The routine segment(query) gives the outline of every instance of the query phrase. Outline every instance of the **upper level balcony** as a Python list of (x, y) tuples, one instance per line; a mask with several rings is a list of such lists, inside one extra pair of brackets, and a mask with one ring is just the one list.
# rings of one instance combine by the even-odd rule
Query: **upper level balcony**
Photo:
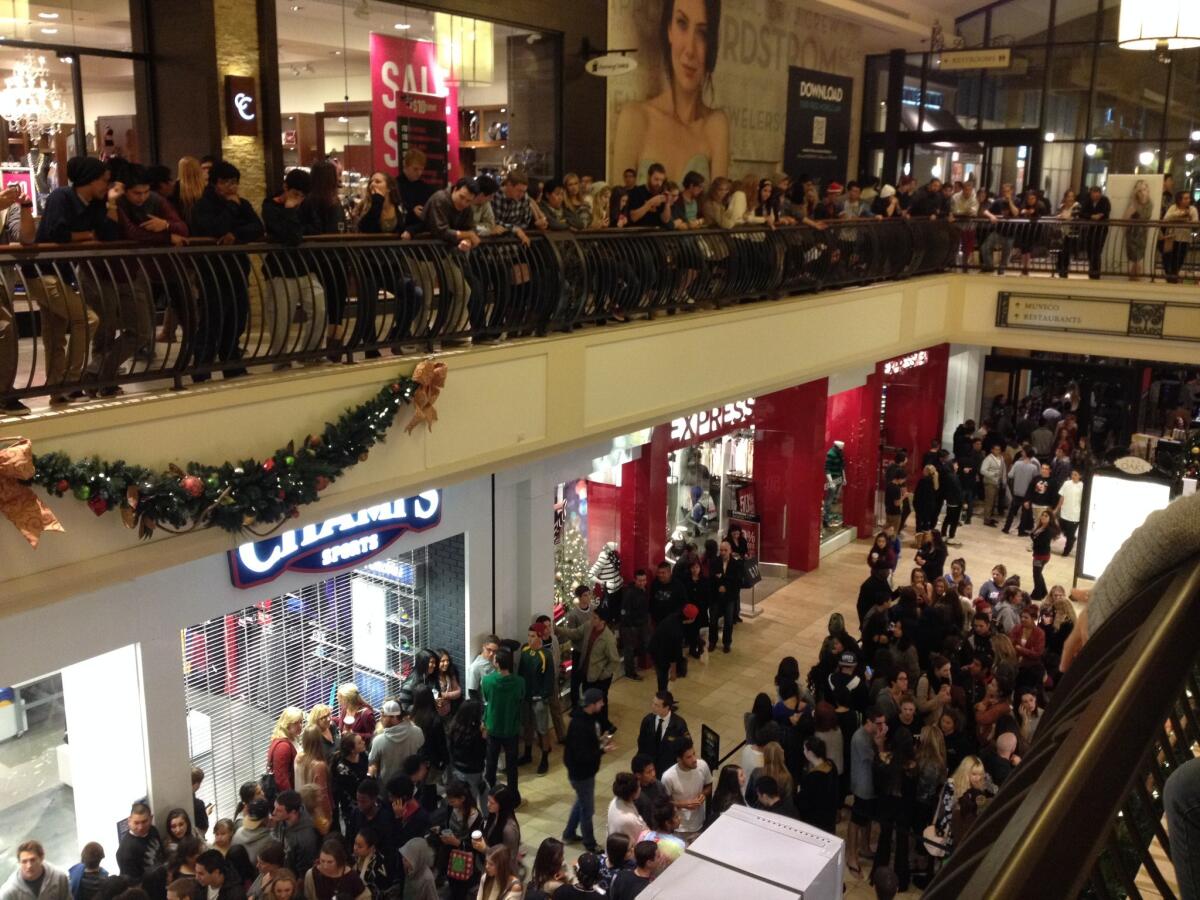
[[(148, 250), (118, 246), (7, 250), (0, 258), (8, 276), (5, 310), (13, 316), (0, 352), (9, 372), (0, 397), (35, 407), (33, 416), (4, 420), (4, 435), (31, 438), (35, 451), (126, 460), (153, 467), (264, 457), (320, 428), (431, 353), (451, 366), (437, 426), (382, 446), (298, 513), (297, 526), (324, 518), (367, 498), (447, 484), (633, 431), (715, 403), (777, 390), (942, 342), (1192, 362), (1200, 332), (1197, 260), (1181, 253), (1180, 285), (1165, 283), (1154, 228), (1141, 223), (1035, 223), (858, 221), (818, 230), (803, 227), (535, 236), (528, 248), (512, 238), (491, 239), (467, 254), (432, 242), (344, 238), (314, 241), (295, 248), (264, 244)], [(87, 541), (48, 540), (31, 553), (14, 530), (0, 530), (5, 612), (227, 549), (231, 539), (216, 528), (134, 544), (119, 529), (84, 529)], [(1002, 279), (975, 274), (980, 246), (1006, 259), (1008, 275)], [(1129, 282), (1128, 246), (1145, 230), (1145, 263), (1138, 283)], [(91, 518), (81, 504), (62, 503), (67, 526)], [(84, 395), (48, 408), (48, 395)], [(1019, 277), (1027, 253), (1030, 277)], [(1101, 278), (1088, 280), (1092, 260)]]

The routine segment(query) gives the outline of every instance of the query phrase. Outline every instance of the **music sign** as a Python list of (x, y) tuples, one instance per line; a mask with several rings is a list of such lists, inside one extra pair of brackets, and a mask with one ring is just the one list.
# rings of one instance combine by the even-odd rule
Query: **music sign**
[(283, 533), (265, 540), (244, 544), (228, 553), (232, 584), (241, 589), (253, 588), (272, 581), (287, 571), (323, 574), (362, 564), (389, 546), (406, 533), (424, 531), (439, 524), (441, 519), (441, 491), (428, 490), (412, 498), (401, 498)]

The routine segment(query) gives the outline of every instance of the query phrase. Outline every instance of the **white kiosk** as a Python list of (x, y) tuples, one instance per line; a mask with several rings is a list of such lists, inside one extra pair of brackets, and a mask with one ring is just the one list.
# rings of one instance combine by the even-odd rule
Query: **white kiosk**
[(741, 898), (768, 900), (841, 900), (843, 893), (844, 840), (786, 816), (735, 805), (722, 814), (692, 845), (639, 895), (639, 900), (651, 900), (689, 897), (697, 900)]

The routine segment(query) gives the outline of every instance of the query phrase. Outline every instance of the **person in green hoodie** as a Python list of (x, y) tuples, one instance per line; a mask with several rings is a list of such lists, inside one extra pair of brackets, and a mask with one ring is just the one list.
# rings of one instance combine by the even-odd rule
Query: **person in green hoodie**
[(525, 682), (513, 672), (514, 664), (512, 652), (505, 647), (497, 651), (495, 660), (497, 671), (485, 676), (481, 683), (481, 691), (486, 705), (483, 722), (487, 737), (487, 749), (485, 779), (488, 784), (495, 785), (499, 753), (504, 751), (507, 782), (508, 787), (519, 797), (518, 782), (518, 748), (521, 725), (521, 707), (525, 694)]
[(535, 734), (541, 750), (541, 758), (536, 773), (543, 776), (548, 770), (550, 716), (549, 702), (555, 687), (555, 673), (552, 655), (544, 640), (550, 633), (549, 623), (536, 622), (529, 628), (528, 643), (521, 648), (518, 663), (518, 674), (524, 682), (525, 695), (522, 706), (523, 731), (526, 742), (526, 749), (519, 761), (520, 766), (532, 762), (532, 748)]

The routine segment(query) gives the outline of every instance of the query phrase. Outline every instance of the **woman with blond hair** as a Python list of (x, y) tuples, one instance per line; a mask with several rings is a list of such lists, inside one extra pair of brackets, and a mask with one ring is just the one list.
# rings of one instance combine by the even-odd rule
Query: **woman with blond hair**
[(296, 706), (289, 706), (282, 711), (274, 727), (269, 744), (267, 759), (268, 768), (274, 779), (276, 792), (295, 789), (295, 762), (297, 754), (296, 742), (304, 726), (304, 711)]
[(786, 765), (784, 752), (780, 743), (776, 741), (771, 741), (763, 747), (763, 764), (750, 773), (746, 789), (746, 797), (751, 798), (757, 797), (756, 784), (759, 779), (765, 776), (769, 776), (775, 780), (779, 788), (781, 798), (793, 798), (795, 790), (794, 781)]
[(320, 703), (313, 706), (308, 715), (306, 728), (315, 729), (321, 734), (324, 747), (324, 759), (327, 763), (331, 761), (338, 748), (338, 735), (332, 724), (333, 711), (329, 705)]
[(1042, 605), (1039, 620), (1039, 626), (1045, 633), (1045, 653), (1043, 657), (1047, 675), (1047, 686), (1053, 688), (1061, 677), (1060, 667), (1063, 649), (1068, 638), (1074, 629), (1076, 616), (1073, 605), (1067, 597), (1065, 589), (1060, 585), (1055, 585), (1050, 590), (1048, 598)]
[(499, 844), (488, 849), (485, 856), (484, 875), (479, 886), (478, 900), (521, 900), (524, 896), (524, 889), (520, 880), (517, 876), (517, 863), (512, 857), (506, 845)]
[(301, 896), (297, 877), (290, 869), (280, 868), (272, 875), (263, 895), (266, 900), (298, 900)]
[[(934, 814), (932, 827), (938, 841), (944, 845), (945, 853), (949, 853), (955, 844), (964, 840), (982, 809), (995, 793), (986, 774), (982, 761), (976, 756), (965, 757), (942, 788)], [(926, 828), (925, 837), (928, 847), (931, 836)]]
[(332, 720), (334, 726), (340, 734), (352, 733), (361, 735), (369, 750), (371, 739), (375, 731), (376, 717), (375, 711), (362, 697), (356, 684), (352, 682), (346, 682), (338, 687), (337, 692), (338, 711)]
[(1129, 268), (1129, 280), (1135, 281), (1140, 278), (1148, 241), (1149, 223), (1154, 217), (1154, 205), (1151, 199), (1149, 184), (1140, 178), (1135, 184), (1134, 191), (1123, 217), (1128, 220), (1136, 220), (1145, 224), (1141, 224), (1127, 228), (1125, 250)]
[(199, 161), (193, 156), (184, 156), (179, 160), (176, 184), (169, 199), (178, 214), (191, 229), (193, 210), (203, 194), (207, 185), (207, 179)]
[(301, 750), (295, 761), (295, 775), (296, 789), (304, 796), (305, 788), (309, 786), (316, 788), (316, 809), (313, 813), (314, 823), (318, 822), (323, 818), (326, 831), (333, 818), (333, 812), (330, 787), (329, 768), (325, 753), (325, 742), (321, 730), (314, 724), (310, 723), (303, 731), (301, 737)]

